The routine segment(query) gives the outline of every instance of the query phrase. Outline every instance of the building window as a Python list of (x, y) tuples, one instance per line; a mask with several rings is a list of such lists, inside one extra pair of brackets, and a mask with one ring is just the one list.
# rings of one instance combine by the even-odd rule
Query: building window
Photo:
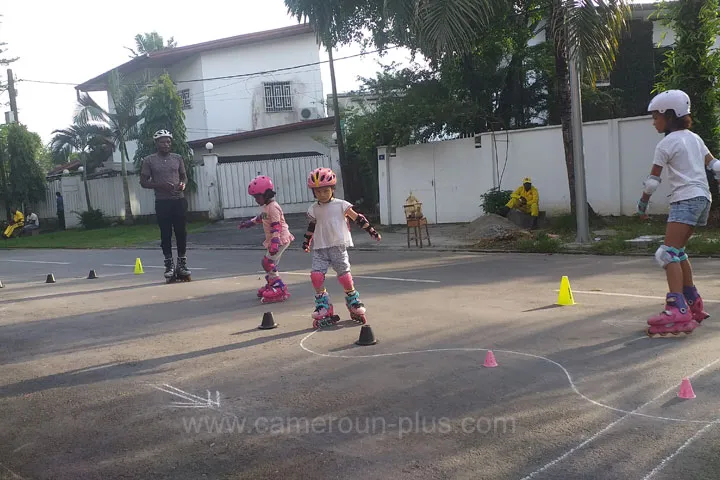
[(266, 112), (280, 112), (291, 111), (293, 110), (291, 89), (290, 82), (274, 82), (264, 84)]
[(189, 89), (185, 89), (178, 92), (182, 100), (182, 108), (183, 110), (190, 109), (192, 108), (190, 95), (190, 91)]

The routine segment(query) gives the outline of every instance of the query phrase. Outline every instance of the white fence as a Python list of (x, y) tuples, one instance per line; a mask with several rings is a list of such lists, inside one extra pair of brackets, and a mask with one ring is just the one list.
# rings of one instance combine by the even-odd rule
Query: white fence
[[(530, 176), (540, 193), (540, 209), (555, 214), (570, 211), (570, 203), (561, 127), (553, 126), (540, 128), (483, 134), (478, 137), (400, 147), (393, 153), (385, 147), (378, 149), (381, 224), (399, 224), (404, 222), (403, 204), (411, 192), (423, 203), (423, 211), (431, 223), (468, 222), (482, 215), (481, 195), (494, 187), (511, 190), (520, 186), (523, 177)], [(643, 179), (649, 174), (655, 146), (663, 138), (653, 129), (651, 117), (647, 116), (586, 123), (583, 130), (588, 201), (598, 213), (607, 215), (634, 214), (641, 193)], [(665, 180), (653, 196), (649, 208), (649, 213), (667, 213), (669, 188)]]
[(332, 167), (330, 157), (323, 155), (316, 156), (233, 163), (219, 163), (218, 168), (218, 181), (220, 185), (221, 202), (226, 217), (234, 217), (255, 215), (259, 209), (253, 197), (248, 195), (247, 186), (253, 178), (259, 175), (267, 175), (271, 177), (278, 193), (277, 200), (283, 207), (284, 213), (301, 213), (307, 211), (313, 200), (312, 192), (307, 186), (307, 177), (312, 170), (319, 167)]
[[(275, 184), (279, 200), (285, 213), (298, 213), (305, 212), (313, 200), (312, 194), (306, 183), (309, 172), (318, 167), (325, 166), (332, 168), (338, 175), (337, 196), (343, 197), (342, 180), (336, 149), (331, 148), (331, 156), (322, 155), (307, 157), (269, 159), (265, 161), (230, 163), (219, 163), (217, 155), (203, 155), (204, 165), (194, 167), (194, 174), (197, 185), (197, 191), (186, 193), (190, 212), (207, 212), (211, 219), (256, 215), (259, 207), (247, 192), (247, 186), (254, 177), (261, 174), (270, 176)], [(33, 207), (42, 220), (57, 217), (55, 193), (60, 191), (64, 199), (66, 224), (68, 229), (80, 226), (78, 214), (86, 210), (85, 191), (80, 175), (65, 175), (61, 179), (47, 183), (46, 200)], [(92, 208), (101, 210), (107, 218), (121, 218), (125, 216), (122, 176), (88, 180), (88, 188)], [(154, 191), (140, 187), (138, 175), (130, 175), (127, 179), (133, 216), (154, 215)]]

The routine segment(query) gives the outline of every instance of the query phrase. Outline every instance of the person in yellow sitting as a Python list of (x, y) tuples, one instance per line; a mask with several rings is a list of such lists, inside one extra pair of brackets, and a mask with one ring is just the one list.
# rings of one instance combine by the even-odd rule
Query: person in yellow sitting
[(21, 229), (24, 225), (24, 216), (19, 209), (15, 209), (13, 217), (13, 223), (8, 226), (3, 233), (3, 238), (10, 238), (15, 230), (19, 228)]
[(532, 229), (536, 229), (538, 224), (539, 208), (539, 194), (537, 189), (532, 185), (532, 181), (530, 177), (523, 178), (523, 185), (519, 187), (512, 193), (509, 201), (499, 214), (506, 217), (511, 209), (516, 209), (533, 217)]

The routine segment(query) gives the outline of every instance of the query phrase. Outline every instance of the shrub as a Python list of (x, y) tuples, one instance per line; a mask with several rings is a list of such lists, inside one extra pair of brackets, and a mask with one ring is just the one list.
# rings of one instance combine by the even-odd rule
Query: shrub
[(88, 230), (101, 228), (107, 226), (108, 222), (104, 217), (102, 211), (98, 209), (90, 209), (79, 214), (80, 221), (84, 228)]
[(486, 214), (499, 214), (500, 210), (509, 202), (512, 191), (510, 190), (499, 190), (499, 188), (494, 188), (481, 195), (482, 201), (481, 206)]

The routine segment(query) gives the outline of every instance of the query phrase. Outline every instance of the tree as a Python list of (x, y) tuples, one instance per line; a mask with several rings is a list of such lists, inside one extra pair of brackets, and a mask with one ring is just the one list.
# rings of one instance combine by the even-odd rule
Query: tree
[(135, 154), (134, 161), (137, 171), (141, 167), (142, 159), (148, 155), (156, 152), (155, 143), (153, 136), (155, 132), (162, 129), (168, 130), (173, 134), (172, 147), (174, 152), (182, 156), (188, 178), (187, 188), (192, 191), (196, 188), (192, 158), (187, 142), (184, 112), (182, 108), (183, 103), (175, 85), (166, 73), (155, 80), (153, 84), (146, 93), (145, 100), (142, 105), (142, 114), (143, 122), (140, 128), (138, 139), (138, 148)]
[(126, 164), (129, 159), (126, 142), (137, 137), (137, 125), (141, 118), (137, 113), (137, 109), (143, 98), (144, 83), (121, 82), (119, 75), (115, 69), (109, 76), (109, 94), (114, 108), (112, 112), (105, 110), (92, 99), (87, 93), (83, 93), (78, 100), (80, 108), (74, 119), (75, 124), (84, 126), (98, 123), (110, 129), (112, 142), (121, 153), (121, 165), (125, 206), (126, 221), (131, 223), (133, 219), (132, 209), (130, 199)]
[[(497, 19), (495, 14), (509, 4), (523, 12), (524, 0), (505, 2), (494, 0), (448, 0), (444, 1), (388, 0), (284, 0), (291, 14), (301, 19), (307, 19), (318, 29), (338, 29), (330, 36), (340, 39), (359, 35), (363, 28), (369, 29), (375, 46), (382, 48), (391, 43), (407, 46), (434, 60), (453, 55), (471, 52), (477, 40), (491, 31)], [(575, 211), (575, 192), (573, 147), (570, 132), (571, 115), (568, 61), (571, 53), (579, 58), (584, 72), (590, 77), (609, 73), (615, 59), (619, 41), (629, 16), (628, 0), (600, 0), (578, 2), (574, 0), (552, 0), (538, 6), (547, 22), (547, 38), (553, 42), (556, 99), (559, 105), (572, 210)], [(354, 30), (357, 23), (364, 25), (360, 30)], [(346, 36), (348, 27), (352, 35)]]
[[(720, 121), (717, 116), (720, 103), (720, 93), (717, 89), (717, 76), (720, 71), (720, 52), (713, 49), (715, 39), (720, 33), (720, 17), (718, 13), (718, 0), (689, 0), (665, 5), (661, 12), (665, 22), (675, 33), (675, 47), (666, 53), (664, 68), (656, 85), (655, 93), (671, 89), (681, 89), (689, 95), (692, 109), (693, 129), (704, 141), (712, 153), (717, 156), (720, 145)], [(718, 207), (718, 186), (711, 172), (707, 173), (713, 197), (713, 209)]]
[(136, 50), (128, 47), (124, 47), (132, 53), (131, 58), (162, 50), (168, 48), (173, 48), (177, 46), (177, 43), (172, 36), (165, 44), (163, 37), (155, 31), (149, 33), (137, 34), (135, 37)]
[(28, 131), (24, 125), (13, 123), (0, 127), (0, 160), (3, 164), (3, 173), (6, 179), (2, 186), (8, 201), (18, 208), (41, 201), (45, 198), (45, 176), (37, 162), (38, 148), (40, 144), (38, 135)]
[(83, 178), (87, 210), (92, 211), (89, 189), (86, 176), (99, 165), (92, 163), (93, 159), (98, 159), (97, 155), (93, 158), (93, 151), (100, 151), (110, 155), (114, 146), (112, 131), (106, 125), (90, 124), (72, 125), (68, 128), (52, 131), (53, 135), (50, 148), (54, 155), (59, 156), (69, 153), (78, 153), (84, 172)]

